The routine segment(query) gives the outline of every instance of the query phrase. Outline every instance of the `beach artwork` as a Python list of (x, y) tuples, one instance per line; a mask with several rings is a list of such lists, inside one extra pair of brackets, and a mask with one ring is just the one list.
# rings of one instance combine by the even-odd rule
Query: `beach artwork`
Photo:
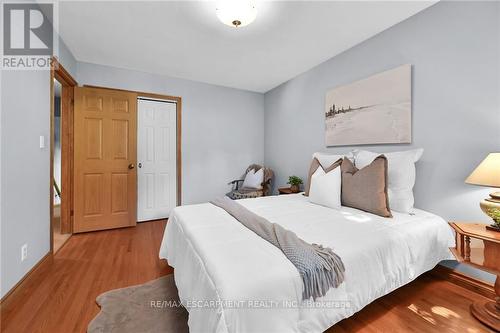
[(411, 65), (407, 64), (372, 76), (362, 80), (335, 88), (327, 92), (325, 102), (325, 113), (326, 145), (330, 146), (397, 143), (411, 143)]

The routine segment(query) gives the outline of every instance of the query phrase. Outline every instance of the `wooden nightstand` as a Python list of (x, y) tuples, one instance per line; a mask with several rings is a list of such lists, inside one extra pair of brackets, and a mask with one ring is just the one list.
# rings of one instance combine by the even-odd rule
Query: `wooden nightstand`
[(288, 188), (278, 188), (279, 194), (282, 195), (286, 194), (290, 194), (301, 193), (299, 192), (294, 192), (290, 189), (292, 188), (286, 187)]
[[(474, 317), (486, 325), (500, 332), (500, 232), (487, 230), (485, 224), (469, 223), (461, 223), (449, 222), (450, 226), (456, 231), (456, 247), (451, 249), (456, 259), (460, 262), (488, 272), (497, 276), (495, 284), (496, 301), (478, 302), (471, 304), (470, 310)], [(476, 247), (471, 247), (471, 239), (475, 239), (479, 240), (480, 245)]]

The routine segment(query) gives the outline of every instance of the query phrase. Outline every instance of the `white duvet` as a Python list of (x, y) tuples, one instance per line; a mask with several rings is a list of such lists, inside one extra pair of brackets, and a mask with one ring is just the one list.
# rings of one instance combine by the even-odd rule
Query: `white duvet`
[(342, 259), (346, 268), (345, 280), (338, 288), (332, 289), (314, 303), (302, 301), (302, 281), (296, 269), (281, 251), (246, 228), (223, 210), (209, 203), (175, 208), (169, 219), (160, 250), (160, 258), (167, 259), (169, 264), (175, 268), (174, 274), (181, 301), (189, 310), (189, 332), (322, 332), (342, 319), (350, 316), (374, 300), (411, 281), (422, 273), (431, 269), (442, 260), (452, 258), (448, 248), (454, 245), (453, 233), (445, 221), (436, 215), (416, 209), (414, 215), (393, 212), (394, 218), (388, 219), (346, 207), (336, 210), (312, 204), (301, 194), (242, 200), (239, 203), (261, 216), (294, 232), (306, 242), (321, 244), (334, 250)]

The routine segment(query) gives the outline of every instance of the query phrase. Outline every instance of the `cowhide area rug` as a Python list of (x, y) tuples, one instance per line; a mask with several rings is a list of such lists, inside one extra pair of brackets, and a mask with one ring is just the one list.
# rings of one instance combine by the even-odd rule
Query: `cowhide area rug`
[(180, 304), (177, 289), (174, 282), (173, 273), (144, 284), (125, 288), (108, 291), (98, 296), (96, 301), (101, 308), (100, 312), (90, 323), (87, 330), (88, 333), (136, 333), (140, 332), (147, 333), (180, 333), (189, 332), (187, 323), (188, 317), (188, 312)]

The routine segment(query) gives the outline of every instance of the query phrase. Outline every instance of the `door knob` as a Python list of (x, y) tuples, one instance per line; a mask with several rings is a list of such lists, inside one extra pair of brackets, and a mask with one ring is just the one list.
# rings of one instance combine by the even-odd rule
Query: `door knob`
[(138, 167), (141, 168), (142, 168), (142, 163), (138, 163)]
[(128, 170), (129, 169), (131, 170), (135, 168), (135, 165), (133, 164), (129, 164), (128, 166)]

